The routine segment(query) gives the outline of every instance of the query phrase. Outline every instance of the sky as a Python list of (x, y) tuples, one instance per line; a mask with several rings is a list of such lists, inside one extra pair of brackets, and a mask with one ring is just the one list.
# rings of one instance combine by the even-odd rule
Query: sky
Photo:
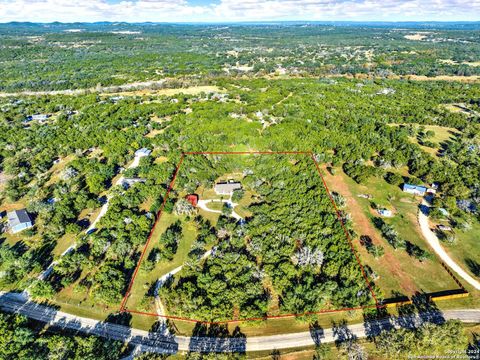
[(0, 22), (20, 21), (43, 22), (51, 22), (55, 21), (68, 22), (122, 21), (129, 22), (230, 22), (255, 21), (279, 21), (298, 20), (323, 21), (480, 21), (480, 0), (0, 0)]

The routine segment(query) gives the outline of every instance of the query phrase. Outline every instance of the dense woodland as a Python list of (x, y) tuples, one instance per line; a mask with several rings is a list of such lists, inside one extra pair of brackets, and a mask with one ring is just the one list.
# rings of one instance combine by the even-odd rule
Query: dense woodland
[[(477, 24), (457, 26), (453, 24), (436, 24), (435, 30), (428, 24), (418, 24), (416, 28), (409, 24), (361, 24), (346, 26), (339, 24), (283, 24), (212, 26), (149, 24), (144, 25), (112, 24), (79, 24), (74, 25), (62, 24), (0, 24), (2, 76), (0, 91), (77, 89), (125, 84), (129, 82), (159, 80), (169, 77), (188, 77), (192, 80), (205, 82), (223, 76), (287, 74), (298, 76), (310, 76), (344, 74), (368, 74), (381, 76), (402, 75), (423, 75), (427, 76), (450, 75), (480, 75), (480, 68), (477, 63), (480, 46)], [(421, 36), (415, 40), (418, 31)]]
[(187, 156), (182, 171), (177, 178), (176, 191), (196, 189), (200, 185), (207, 186), (223, 174), (243, 172), (246, 176), (241, 181), (246, 190), (255, 192), (255, 201), (247, 209), (253, 214), (247, 218), (244, 223), (233, 220), (227, 216), (221, 216), (214, 228), (200, 217), (197, 221), (201, 223), (196, 242), (204, 245), (210, 242), (206, 238), (216, 236), (213, 253), (203, 262), (196, 252), (180, 273), (161, 289), (160, 297), (174, 315), (217, 321), (235, 316), (241, 318), (261, 317), (273, 313), (297, 313), (313, 312), (331, 308), (354, 307), (373, 303), (373, 299), (329, 198), (322, 184), (313, 161), (308, 155), (290, 157), (286, 155), (246, 156), (227, 156)]
[[(90, 93), (72, 95), (52, 94), (11, 94), (0, 99), (0, 231), (6, 228), (5, 210), (26, 208), (36, 226), (16, 235), (0, 232), (0, 290), (28, 290), (33, 298), (59, 304), (62, 296), (78, 297), (78, 305), (88, 309), (99, 303), (107, 313), (117, 312), (183, 151), (312, 151), (317, 161), (333, 172), (341, 169), (357, 183), (367, 185), (372, 178), (397, 187), (404, 183), (439, 184), (431, 215), (452, 227), (454, 234), (472, 234), (480, 222), (480, 85), (476, 83), (400, 80), (393, 75), (478, 75), (478, 29), (439, 27), (419, 41), (404, 38), (424, 28), (359, 27), (323, 25), (299, 26), (233, 26), (223, 30), (207, 27), (78, 24), (87, 31), (66, 34), (67, 25), (0, 25), (1, 92), (10, 92), (93, 88)], [(215, 320), (233, 317), (261, 317), (271, 313), (317, 311), (322, 308), (364, 305), (372, 301), (362, 275), (320, 183), (310, 159), (284, 163), (281, 159), (260, 157), (250, 164), (245, 159), (226, 162), (220, 158), (191, 157), (187, 160), (164, 210), (171, 215), (184, 192), (194, 192), (203, 180), (210, 187), (217, 177), (246, 166), (252, 168), (245, 185), (261, 199), (248, 207), (252, 215), (243, 226), (231, 220), (227, 208), (215, 226), (200, 217), (190, 216), (198, 231), (186, 268), (160, 290), (171, 313)], [(173, 259), (185, 234), (177, 222), (158, 238), (155, 252), (145, 259), (142, 270), (148, 272), (159, 262)], [(149, 91), (119, 94), (114, 87), (107, 94), (101, 86), (169, 79), (152, 87), (175, 88), (209, 84), (217, 90), (164, 95)], [(377, 218), (375, 225), (388, 244), (421, 262), (432, 261), (429, 249), (418, 247), (398, 235), (398, 230)], [(388, 355), (410, 351), (419, 340), (428, 349), (427, 334), (438, 330), (428, 328), (413, 334), (408, 345), (382, 338), (377, 344)], [(20, 342), (48, 357), (48, 348), (55, 347), (56, 335), (40, 340), (26, 331)], [(69, 338), (65, 352), (81, 359), (84, 346), (105, 346), (89, 338)], [(429, 124), (451, 129), (451, 138), (438, 144)], [(130, 168), (135, 151), (145, 146), (153, 154), (141, 159), (138, 167)], [(24, 329), (25, 319), (4, 317), (1, 331), (9, 334), (11, 321)], [(93, 232), (85, 232), (108, 200), (109, 208)], [(121, 176), (145, 180), (128, 187), (113, 185)], [(342, 218), (354, 239), (348, 208), (341, 208)], [(58, 261), (44, 281), (37, 278), (54, 260)], [(480, 263), (472, 256), (470, 271), (479, 277)], [(216, 255), (200, 261), (201, 254), (215, 245)], [(45, 121), (27, 119), (34, 114), (50, 114)], [(381, 257), (383, 248), (370, 246), (368, 251)], [(141, 34), (112, 34), (118, 30), (135, 30)], [(370, 76), (355, 78), (337, 76), (356, 73)], [(462, 250), (463, 242), (444, 238)], [(74, 245), (64, 257), (61, 252)]]
[[(35, 217), (36, 226), (20, 234), (21, 242), (5, 241), (0, 248), (3, 287), (23, 289), (54, 257), (52, 251), (65, 237), (76, 238), (77, 248), (62, 259), (49, 278), (49, 285), (39, 285), (39, 293), (49, 297), (55, 292), (69, 286), (108, 305), (116, 304), (124, 292), (182, 151), (217, 150), (313, 150), (319, 162), (342, 167), (356, 182), (367, 183), (370, 176), (384, 178), (391, 183), (439, 183), (441, 194), (434, 205), (448, 209), (452, 225), (460, 231), (468, 231), (478, 217), (480, 165), (479, 124), (475, 114), (449, 111), (445, 105), (465, 102), (475, 112), (480, 94), (479, 86), (442, 82), (413, 82), (389, 80), (304, 79), (278, 80), (258, 80), (218, 81), (223, 93), (222, 101), (207, 94), (173, 96), (176, 102), (170, 97), (151, 95), (125, 97), (119, 100), (106, 95), (19, 97), (1, 99), (0, 139), (2, 143), (0, 154), (2, 176), (7, 179), (2, 192), (4, 207), (20, 203)], [(424, 124), (447, 126), (460, 130), (454, 140), (443, 144), (434, 157), (410, 139), (422, 133)], [(139, 183), (127, 189), (112, 186), (113, 181), (133, 157), (134, 150), (145, 146), (154, 150), (152, 156), (142, 159), (138, 168), (126, 170), (122, 175), (147, 179), (145, 183)], [(90, 221), (86, 214), (93, 212), (104, 202), (107, 194), (113, 196), (108, 213), (101, 221), (99, 231), (89, 236), (83, 234)], [(23, 121), (31, 113), (53, 114), (45, 123)], [(422, 249), (414, 249), (413, 254), (422, 259), (429, 256)], [(397, 174), (403, 168), (408, 168), (408, 176)], [(393, 89), (389, 94), (383, 94), (382, 89)]]
[(118, 360), (121, 356), (124, 350), (124, 343), (107, 340), (93, 336), (86, 336), (56, 333), (53, 329), (45, 329), (37, 323), (31, 322), (19, 315), (8, 315), (0, 312), (0, 359), (17, 359), (21, 360), (26, 359), (39, 360), (48, 359), (103, 360)]

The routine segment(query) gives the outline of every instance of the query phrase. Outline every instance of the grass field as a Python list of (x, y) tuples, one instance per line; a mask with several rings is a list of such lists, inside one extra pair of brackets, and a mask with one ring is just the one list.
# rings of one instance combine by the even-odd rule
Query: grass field
[[(147, 272), (140, 268), (130, 293), (126, 307), (129, 309), (137, 310), (141, 307), (140, 302), (151, 286), (153, 286), (159, 278), (176, 268), (183, 265), (196, 238), (196, 228), (193, 221), (186, 221), (185, 217), (163, 212), (152, 234), (151, 240), (145, 253), (144, 260), (147, 259), (150, 253), (158, 243), (160, 237), (171, 224), (178, 220), (182, 221), (183, 236), (180, 242), (176, 253), (172, 261), (162, 261), (156, 264), (155, 268), (151, 271)], [(155, 308), (153, 303), (148, 309), (142, 309), (145, 311), (156, 313)]]
[(474, 277), (480, 280), (480, 260), (478, 254), (480, 254), (480, 243), (479, 239), (480, 235), (480, 222), (475, 221), (470, 230), (464, 232), (458, 231), (455, 232), (457, 239), (454, 244), (449, 244), (442, 241), (442, 245), (448, 253), (464, 270), (468, 272)]
[[(418, 145), (426, 152), (434, 156), (438, 157), (438, 152), (441, 148), (442, 144), (444, 144), (449, 141), (454, 141), (456, 136), (461, 133), (457, 129), (453, 128), (434, 125), (429, 125), (411, 124), (417, 126), (423, 126), (425, 129), (425, 131), (432, 131), (436, 134), (432, 137), (425, 140), (430, 141), (435, 144), (434, 148), (421, 145), (418, 137), (413, 136), (409, 137), (410, 140)], [(391, 126), (398, 126), (405, 125), (407, 124), (388, 124)]]
[[(371, 267), (379, 277), (375, 282), (382, 292), (386, 299), (402, 296), (411, 296), (418, 292), (432, 293), (440, 291), (458, 289), (457, 285), (440, 264), (437, 258), (421, 262), (408, 255), (406, 251), (401, 249), (395, 250), (382, 236), (380, 232), (373, 224), (372, 219), (379, 216), (371, 207), (371, 201), (379, 205), (393, 210), (395, 215), (391, 218), (384, 218), (383, 220), (394, 227), (402, 238), (428, 251), (433, 253), (421, 235), (417, 220), (417, 213), (420, 199), (402, 192), (400, 188), (387, 183), (382, 179), (370, 179), (368, 186), (360, 185), (356, 183), (338, 169), (337, 175), (333, 176), (326, 173), (326, 179), (331, 191), (337, 191), (347, 199), (347, 211), (351, 214), (355, 229), (358, 235), (369, 235), (374, 244), (380, 245), (384, 248), (385, 254), (376, 260), (357, 239), (353, 241), (359, 253), (362, 262)], [(358, 197), (359, 194), (369, 194), (374, 197), (370, 200)]]

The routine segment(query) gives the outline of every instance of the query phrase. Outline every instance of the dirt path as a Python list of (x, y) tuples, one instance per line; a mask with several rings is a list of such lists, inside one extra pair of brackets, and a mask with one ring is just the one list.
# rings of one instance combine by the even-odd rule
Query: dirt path
[[(385, 251), (384, 255), (376, 261), (381, 267), (388, 270), (394, 277), (398, 279), (401, 286), (401, 290), (407, 295), (412, 295), (419, 290), (408, 273), (404, 272), (400, 263), (390, 248), (386, 246), (382, 240), (380, 235), (363, 210), (350, 190), (342, 175), (338, 175), (332, 176), (323, 166), (323, 175), (329, 187), (330, 191), (335, 191), (342, 195), (346, 200), (348, 210), (351, 215), (355, 230), (361, 235), (365, 235), (370, 237), (374, 245), (382, 245)], [(354, 240), (354, 244), (364, 252), (363, 248), (358, 240)]]

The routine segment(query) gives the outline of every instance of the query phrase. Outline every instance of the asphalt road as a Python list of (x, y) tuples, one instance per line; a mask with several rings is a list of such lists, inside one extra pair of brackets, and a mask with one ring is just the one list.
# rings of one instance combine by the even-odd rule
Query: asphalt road
[(449, 310), (442, 313), (436, 312), (428, 312), (415, 316), (407, 316), (391, 319), (387, 318), (379, 320), (345, 326), (340, 326), (327, 329), (318, 329), (306, 332), (268, 336), (225, 338), (203, 337), (189, 337), (170, 335), (166, 329), (153, 333), (131, 328), (127, 326), (101, 322), (93, 319), (85, 318), (58, 311), (51, 307), (37, 304), (28, 300), (19, 294), (7, 293), (0, 293), (0, 309), (5, 312), (18, 313), (61, 329), (63, 328), (89, 334), (96, 335), (115, 340), (125, 341), (136, 347), (137, 352), (175, 353), (179, 351), (226, 352), (238, 352), (283, 349), (311, 346), (317, 343), (325, 343), (355, 337), (360, 338), (369, 335), (376, 335), (382, 331), (400, 327), (412, 327), (426, 321), (440, 323), (445, 320), (454, 319), (472, 323), (480, 323), (480, 309), (464, 310)]

